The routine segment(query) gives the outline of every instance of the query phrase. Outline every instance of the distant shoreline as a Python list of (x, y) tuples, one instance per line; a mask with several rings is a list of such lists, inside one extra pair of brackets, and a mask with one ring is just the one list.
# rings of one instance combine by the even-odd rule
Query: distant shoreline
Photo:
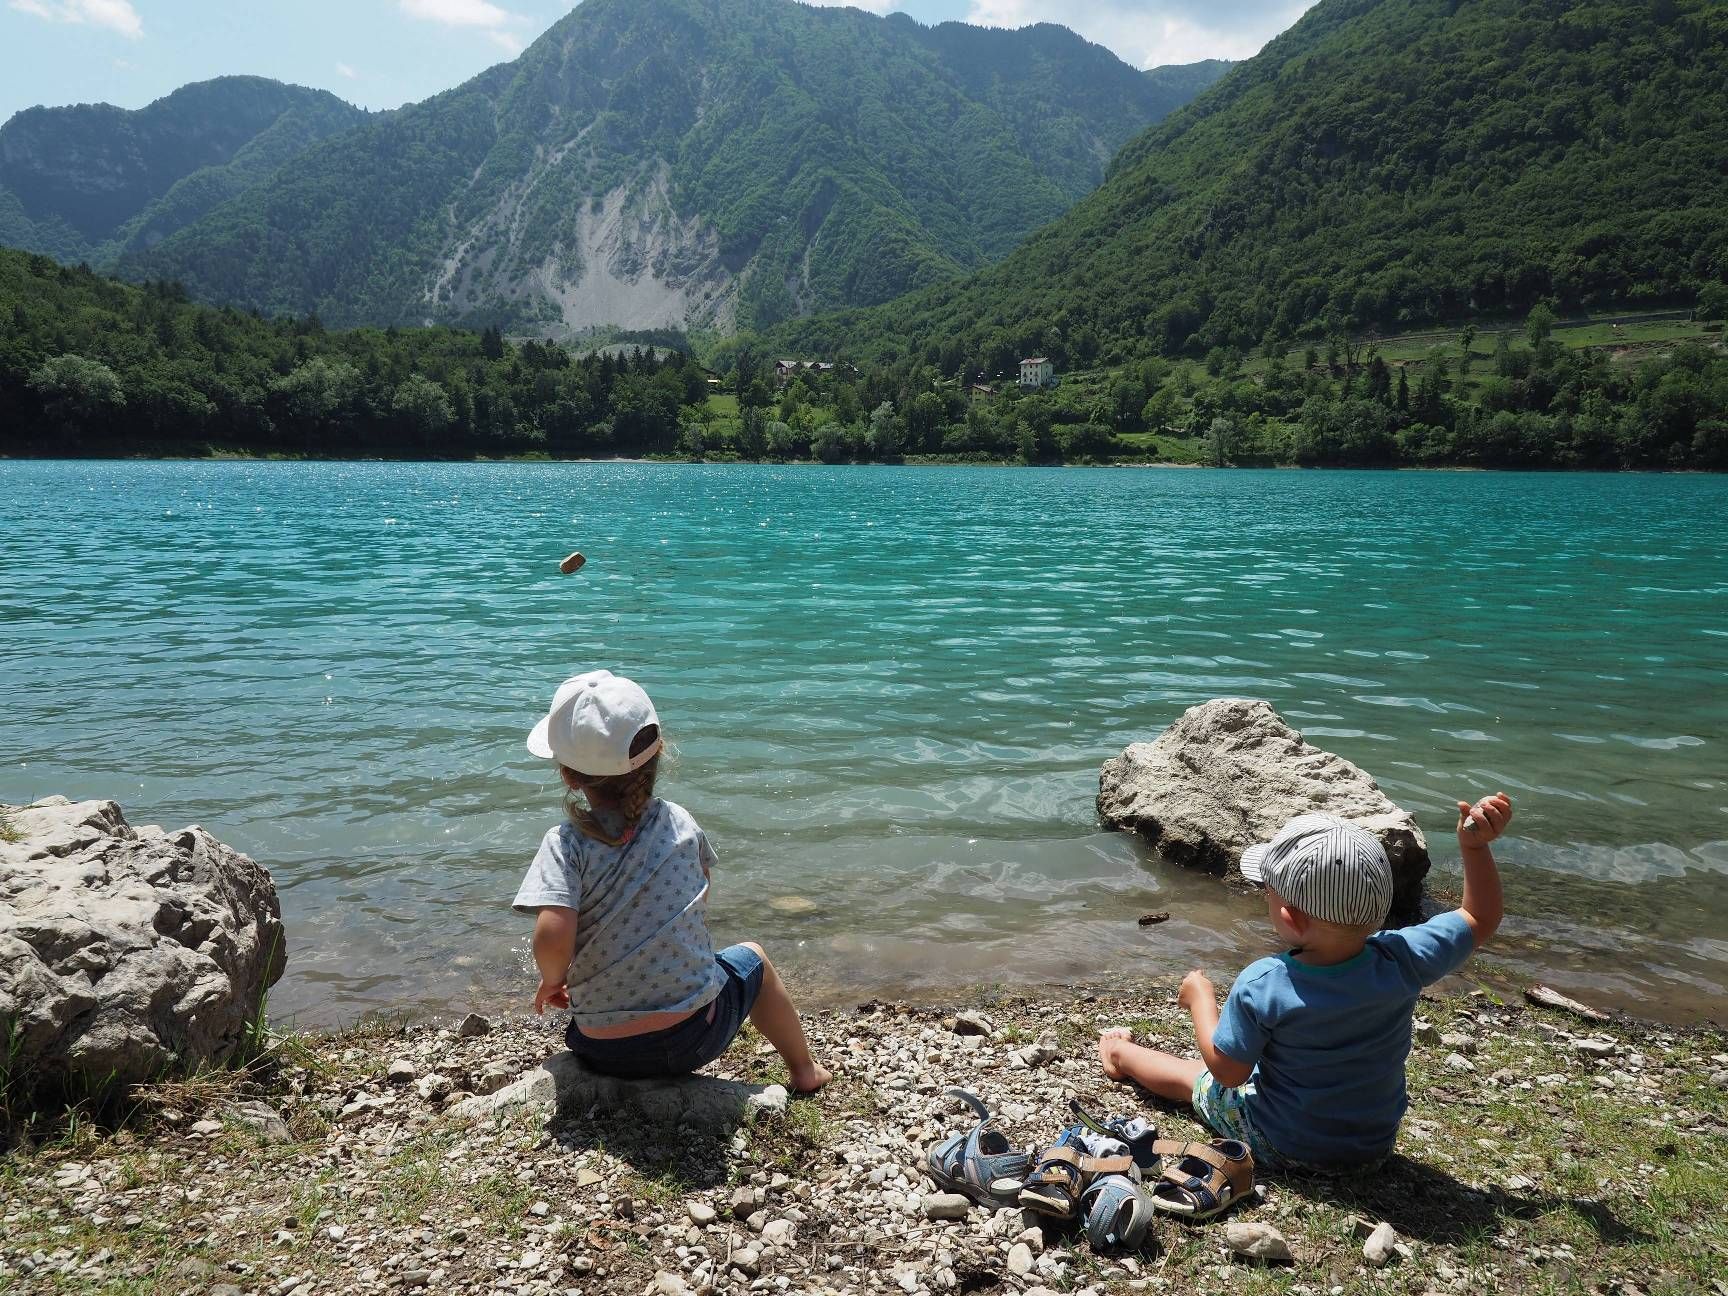
[(252, 454), (226, 451), (208, 455), (34, 455), (0, 454), (0, 464), (32, 462), (427, 464), (514, 465), (621, 464), (654, 466), (898, 468), (1113, 469), (1195, 469), (1311, 472), (1488, 473), (1622, 475), (1678, 475), (1717, 476), (1723, 474), (1700, 468), (1605, 468), (1545, 466), (1500, 467), (1468, 464), (1433, 465), (1293, 464), (1265, 463), (1219, 465), (1158, 460), (1029, 464), (1007, 459), (994, 460), (965, 457), (915, 456), (896, 462), (843, 462), (829, 465), (813, 459), (779, 460), (747, 460), (735, 458), (684, 458), (673, 456), (556, 457), (538, 454), (517, 456), (421, 458)]

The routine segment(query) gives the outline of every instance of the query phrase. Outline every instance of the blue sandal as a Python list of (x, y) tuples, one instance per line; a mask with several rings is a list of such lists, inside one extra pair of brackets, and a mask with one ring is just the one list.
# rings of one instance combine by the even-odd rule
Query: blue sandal
[(1080, 1210), (1082, 1198), (1099, 1177), (1118, 1176), (1138, 1177), (1139, 1171), (1126, 1143), (1112, 1134), (1099, 1134), (1084, 1122), (1065, 1129), (1055, 1142), (1039, 1152), (1033, 1170), (1027, 1177), (1018, 1199), (1022, 1208), (1064, 1222), (1072, 1222)]
[(1014, 1149), (1000, 1131), (989, 1128), (994, 1119), (982, 1101), (967, 1091), (949, 1088), (943, 1095), (959, 1099), (980, 1118), (970, 1134), (955, 1133), (931, 1149), (927, 1156), (926, 1170), (942, 1189), (962, 1194), (978, 1204), (994, 1209), (1015, 1206), (1033, 1159), (1028, 1152)]
[(1147, 1235), (1154, 1212), (1152, 1197), (1136, 1174), (1105, 1174), (1092, 1182), (1082, 1195), (1080, 1203), (1088, 1242), (1095, 1253), (1139, 1250)]

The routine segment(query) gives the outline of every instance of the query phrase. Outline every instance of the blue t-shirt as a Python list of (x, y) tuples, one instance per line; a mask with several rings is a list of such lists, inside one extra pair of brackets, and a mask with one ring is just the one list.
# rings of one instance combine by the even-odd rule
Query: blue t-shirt
[(1360, 954), (1341, 964), (1315, 968), (1287, 954), (1254, 962), (1237, 977), (1222, 1008), (1213, 1046), (1231, 1059), (1254, 1066), (1255, 1092), (1246, 1099), (1247, 1114), (1265, 1140), (1284, 1158), (1320, 1167), (1359, 1164), (1390, 1152), (1407, 1105), (1404, 1066), (1411, 1045), (1412, 1015), (1420, 990), (1459, 969), (1474, 949), (1471, 928), (1456, 910), (1412, 927), (1375, 933)]

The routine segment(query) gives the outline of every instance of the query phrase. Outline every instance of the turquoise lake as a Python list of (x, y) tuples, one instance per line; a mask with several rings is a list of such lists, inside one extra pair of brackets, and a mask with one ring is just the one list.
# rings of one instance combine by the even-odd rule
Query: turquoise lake
[[(645, 683), (677, 752), (661, 791), (691, 809), (720, 852), (710, 917), (720, 939), (762, 939), (810, 997), (930, 994), (987, 983), (1147, 977), (1203, 965), (1222, 979), (1272, 944), (1260, 902), (1164, 862), (1134, 838), (1099, 830), (1093, 807), (1099, 762), (1210, 696), (1264, 696), (1313, 741), (1362, 764), (1428, 831), (1438, 892), (1457, 886), (1452, 802), (1504, 788), (1517, 816), (1501, 848), (1510, 919), (1475, 970), (1677, 1020), (1721, 1015), (1728, 1002), (1728, 477), (1646, 475), (771, 467), (628, 464), (0, 463), (0, 802), (62, 795), (118, 799), (133, 823), (201, 824), (274, 871), (288, 924), (291, 966), (270, 1007), (302, 1024), (349, 1019), (372, 1007), (528, 1006), (527, 924), (507, 904), (539, 837), (560, 815), (556, 783), (521, 744), (560, 678), (604, 665)], [(572, 578), (555, 566), (573, 548), (590, 561)]]

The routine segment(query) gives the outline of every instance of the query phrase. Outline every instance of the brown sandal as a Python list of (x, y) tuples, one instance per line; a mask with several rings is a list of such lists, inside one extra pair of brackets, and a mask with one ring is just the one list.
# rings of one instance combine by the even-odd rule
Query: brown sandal
[(1139, 1176), (1131, 1156), (1092, 1157), (1081, 1148), (1062, 1142), (1039, 1151), (1035, 1168), (1026, 1178), (1020, 1192), (1019, 1203), (1022, 1208), (1060, 1220), (1069, 1221), (1076, 1217), (1082, 1196), (1099, 1176), (1118, 1174)]
[(1237, 1140), (1221, 1139), (1209, 1143), (1160, 1140), (1153, 1145), (1154, 1152), (1175, 1160), (1166, 1166), (1160, 1179), (1151, 1186), (1154, 1208), (1196, 1220), (1209, 1218), (1224, 1211), (1252, 1190), (1254, 1183), (1254, 1162), (1249, 1146)]

